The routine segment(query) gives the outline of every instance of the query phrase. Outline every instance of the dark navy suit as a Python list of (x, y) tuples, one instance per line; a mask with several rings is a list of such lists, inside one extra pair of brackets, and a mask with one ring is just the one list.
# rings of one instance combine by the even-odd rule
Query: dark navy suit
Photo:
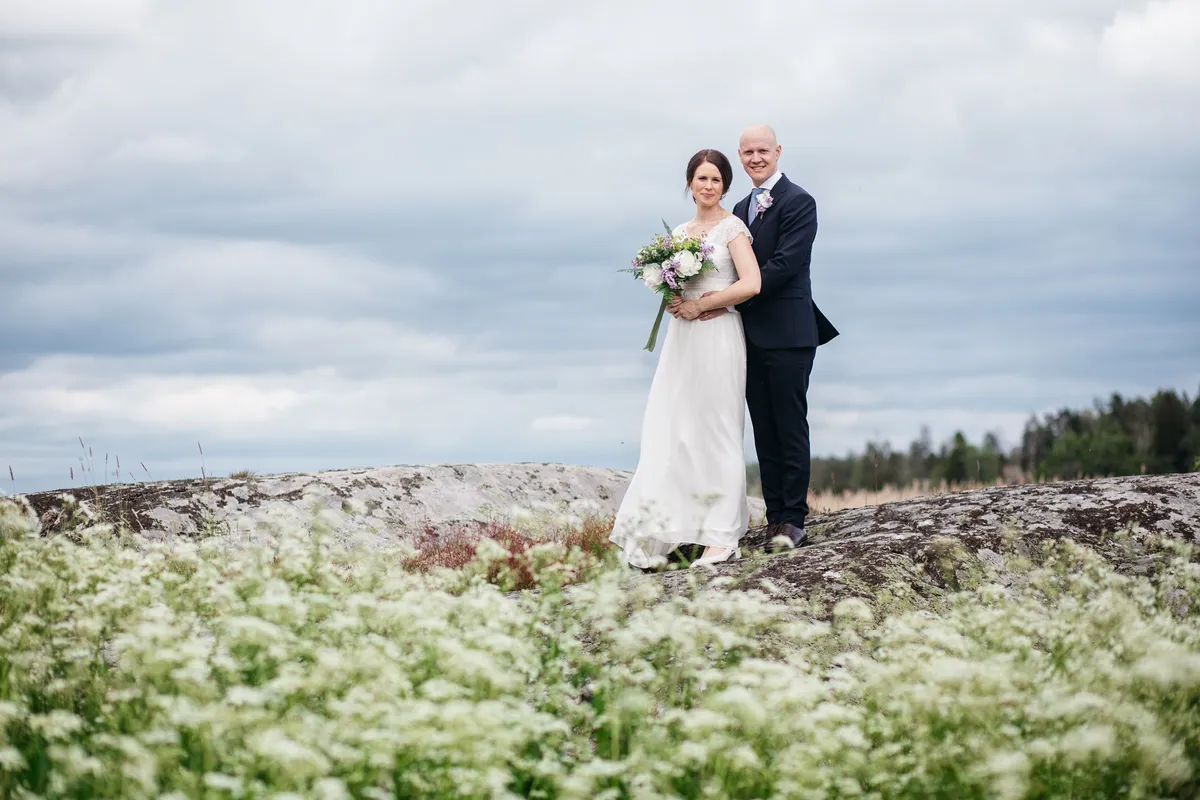
[[(747, 398), (760, 470), (768, 523), (790, 523), (802, 528), (809, 510), (807, 500), (811, 471), (811, 451), (807, 410), (807, 392), (816, 349), (840, 334), (812, 301), (810, 263), (817, 227), (816, 200), (783, 174), (770, 190), (772, 204), (766, 211), (750, 218), (749, 226), (762, 277), (761, 294), (739, 305), (747, 343)], [(734, 207), (734, 213), (745, 222), (750, 202), (749, 195)]]

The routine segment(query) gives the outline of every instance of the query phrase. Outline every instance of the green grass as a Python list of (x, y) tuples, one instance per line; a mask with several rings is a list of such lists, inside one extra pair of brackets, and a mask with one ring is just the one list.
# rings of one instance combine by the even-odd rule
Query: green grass
[[(0, 797), (243, 798), (288, 797), (846, 797), (917, 798), (1182, 797), (1200, 788), (1200, 566), (1194, 549), (1178, 545), (1154, 580), (1121, 578), (1094, 554), (1064, 545), (1017, 590), (987, 582), (954, 597), (940, 609), (882, 616), (864, 600), (842, 600), (830, 622), (812, 621), (803, 602), (779, 602), (760, 592), (701, 591), (665, 597), (658, 580), (612, 570), (567, 538), (521, 551), (536, 566), (539, 592), (513, 592), (504, 583), (513, 553), (485, 538), (455, 567), (414, 561), (411, 551), (343, 551), (317, 530), (283, 533), (269, 546), (237, 551), (214, 539), (167, 547), (141, 543), (99, 527), (72, 538), (35, 539), (11, 502), (0, 501)], [(589, 580), (559, 591), (586, 563)]]

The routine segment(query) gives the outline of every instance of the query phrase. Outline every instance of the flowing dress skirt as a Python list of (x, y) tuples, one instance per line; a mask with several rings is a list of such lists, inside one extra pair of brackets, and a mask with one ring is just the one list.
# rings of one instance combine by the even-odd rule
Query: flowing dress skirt
[[(669, 326), (649, 393), (643, 423), (638, 466), (621, 504), (610, 540), (622, 546), (626, 562), (644, 569), (680, 545), (689, 543), (726, 548), (735, 547), (748, 528), (749, 514), (746, 495), (746, 467), (744, 451), (746, 360), (744, 332), (740, 315), (734, 311), (708, 321), (688, 321), (667, 317)], [(685, 297), (698, 296), (698, 292), (686, 292)]]

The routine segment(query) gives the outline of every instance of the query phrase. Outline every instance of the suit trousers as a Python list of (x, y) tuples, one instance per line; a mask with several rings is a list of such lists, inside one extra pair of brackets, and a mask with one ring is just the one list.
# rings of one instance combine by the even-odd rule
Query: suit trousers
[(807, 395), (816, 347), (764, 349), (747, 342), (747, 375), (746, 394), (759, 466), (768, 524), (788, 523), (802, 528), (809, 510), (807, 499), (811, 474), (811, 454)]

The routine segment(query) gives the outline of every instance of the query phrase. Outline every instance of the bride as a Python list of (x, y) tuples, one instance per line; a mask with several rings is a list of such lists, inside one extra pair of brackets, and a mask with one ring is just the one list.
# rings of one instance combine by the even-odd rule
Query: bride
[(624, 561), (642, 569), (661, 562), (668, 553), (682, 544), (704, 545), (706, 551), (692, 564), (712, 564), (738, 557), (738, 542), (748, 528), (749, 516), (746, 494), (746, 467), (744, 455), (746, 348), (741, 316), (731, 308), (758, 294), (762, 281), (747, 225), (720, 205), (732, 182), (732, 166), (720, 151), (708, 149), (696, 153), (687, 164), (686, 182), (697, 208), (694, 218), (676, 227), (671, 233), (701, 239), (714, 246), (711, 259), (717, 269), (704, 272), (687, 283), (683, 298), (673, 301), (669, 326), (649, 392), (642, 428), (639, 463), (619, 509), (610, 541), (622, 546)]

